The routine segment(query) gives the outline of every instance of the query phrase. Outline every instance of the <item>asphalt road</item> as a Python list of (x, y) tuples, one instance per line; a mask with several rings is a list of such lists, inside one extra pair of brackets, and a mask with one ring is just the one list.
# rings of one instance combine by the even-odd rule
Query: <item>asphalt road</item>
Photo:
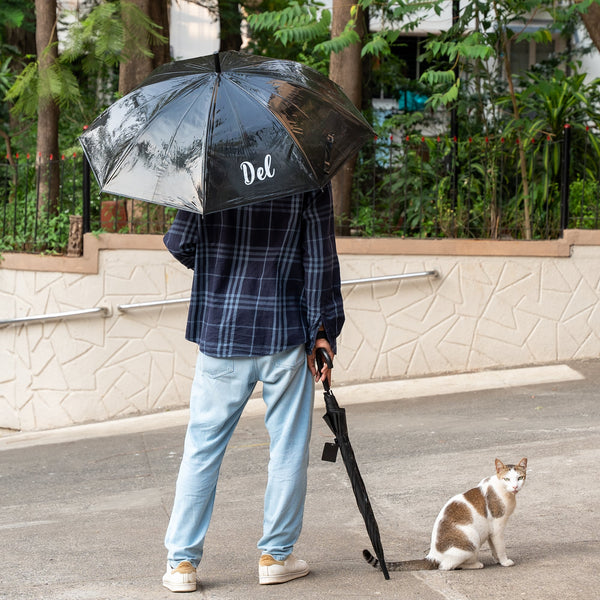
[[(232, 599), (343, 599), (358, 598), (440, 600), (525, 598), (529, 600), (596, 600), (600, 589), (598, 508), (600, 497), (597, 468), (600, 461), (600, 360), (569, 363), (570, 370), (584, 376), (577, 380), (410, 398), (372, 402), (376, 390), (347, 406), (350, 436), (378, 521), (388, 561), (421, 557), (426, 553), (434, 518), (447, 497), (470, 488), (493, 471), (496, 456), (508, 463), (528, 457), (528, 478), (506, 532), (507, 552), (516, 564), (511, 569), (493, 565), (487, 548), (482, 555), (486, 568), (479, 571), (392, 573), (389, 582), (362, 560), (362, 548), (371, 547), (342, 465), (320, 461), (322, 444), (332, 438), (322, 419), (322, 402), (316, 407), (304, 531), (294, 553), (310, 563), (310, 576), (279, 586), (258, 586), (257, 565), (269, 441), (259, 413), (243, 417), (228, 450), (221, 473), (214, 515), (199, 576), (202, 582), (196, 594), (172, 594), (160, 585), (166, 557), (162, 542), (172, 501), (185, 426), (114, 428), (112, 435), (67, 435), (60, 441), (42, 437), (33, 442), (2, 436), (0, 458), (0, 598), (10, 600), (150, 600), (182, 597)], [(339, 403), (344, 405), (344, 387), (335, 390)], [(434, 394), (437, 378), (431, 378), (431, 389)]]

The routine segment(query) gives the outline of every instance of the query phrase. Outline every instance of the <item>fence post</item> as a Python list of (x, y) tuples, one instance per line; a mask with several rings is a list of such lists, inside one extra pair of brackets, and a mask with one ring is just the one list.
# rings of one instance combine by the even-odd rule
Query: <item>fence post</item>
[(570, 182), (570, 157), (571, 135), (571, 129), (569, 124), (565, 124), (564, 128), (563, 145), (563, 149), (561, 165), (561, 207), (560, 230), (560, 237), (564, 236), (564, 230), (568, 228), (569, 222), (569, 204)]
[(82, 202), (83, 234), (87, 233), (91, 231), (90, 210), (90, 202), (91, 198), (90, 185), (90, 166), (85, 153), (83, 153), (82, 166), (83, 166), (82, 187)]
[[(450, 192), (452, 201), (452, 209), (455, 211), (458, 205), (458, 186), (459, 174), (458, 151), (459, 126), (457, 108), (458, 98), (452, 104), (450, 119), (450, 135), (454, 143), (452, 145), (452, 161), (451, 188)], [(456, 26), (460, 18), (460, 0), (452, 0), (452, 27)], [(455, 78), (459, 78), (458, 62), (453, 68)]]

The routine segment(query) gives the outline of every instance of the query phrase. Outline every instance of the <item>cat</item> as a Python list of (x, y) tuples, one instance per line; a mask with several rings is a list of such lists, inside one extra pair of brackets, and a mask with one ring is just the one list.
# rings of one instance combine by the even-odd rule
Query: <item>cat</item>
[[(503, 464), (499, 459), (495, 460), (496, 474), (481, 481), (478, 486), (464, 493), (452, 497), (444, 506), (437, 517), (433, 527), (430, 550), (425, 559), (385, 563), (389, 571), (476, 569), (483, 568), (483, 563), (479, 561), (478, 552), (487, 540), (495, 560), (507, 568), (515, 563), (507, 557), (504, 539), (504, 532), (508, 519), (515, 509), (516, 503), (516, 495), (522, 488), (526, 479), (527, 459), (523, 458), (517, 465)], [(366, 561), (376, 568), (380, 568), (379, 562), (367, 549), (362, 553)]]

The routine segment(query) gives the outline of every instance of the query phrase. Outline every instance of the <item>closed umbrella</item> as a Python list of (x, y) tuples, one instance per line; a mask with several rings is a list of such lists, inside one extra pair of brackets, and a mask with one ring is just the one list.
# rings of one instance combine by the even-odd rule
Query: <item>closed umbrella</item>
[[(335, 436), (334, 444), (326, 443), (323, 452), (323, 460), (335, 462), (338, 448), (341, 454), (348, 476), (350, 480), (357, 505), (362, 516), (372, 545), (382, 570), (385, 580), (390, 579), (385, 559), (378, 526), (367, 492), (366, 487), (362, 478), (348, 434), (346, 415), (345, 409), (339, 406), (327, 380), (324, 380), (324, 397), (326, 412), (323, 418)], [(329, 368), (333, 367), (332, 361), (326, 351), (320, 349), (317, 353), (317, 363), (325, 362)]]

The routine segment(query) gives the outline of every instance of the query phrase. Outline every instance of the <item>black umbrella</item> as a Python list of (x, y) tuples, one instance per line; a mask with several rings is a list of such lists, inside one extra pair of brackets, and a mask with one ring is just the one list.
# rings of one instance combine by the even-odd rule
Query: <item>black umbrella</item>
[(334, 174), (375, 132), (338, 86), (316, 71), (300, 63), (237, 52), (223, 52), (208, 56), (172, 62), (158, 68), (134, 90), (113, 104), (98, 117), (80, 138), (86, 156), (103, 192), (204, 213), (321, 188)]
[[(390, 578), (385, 560), (378, 526), (368, 496), (365, 485), (359, 470), (351, 443), (349, 439), (345, 409), (339, 406), (327, 380), (323, 381), (326, 413), (323, 418), (335, 436), (335, 443), (325, 443), (322, 459), (332, 462), (336, 460), (338, 447), (341, 453), (344, 464), (351, 483), (357, 504), (365, 523), (367, 531), (384, 576), (386, 580)], [(318, 364), (326, 363), (330, 369), (334, 365), (324, 348), (317, 351), (317, 360)]]

